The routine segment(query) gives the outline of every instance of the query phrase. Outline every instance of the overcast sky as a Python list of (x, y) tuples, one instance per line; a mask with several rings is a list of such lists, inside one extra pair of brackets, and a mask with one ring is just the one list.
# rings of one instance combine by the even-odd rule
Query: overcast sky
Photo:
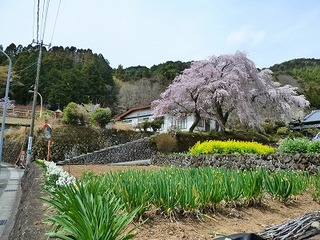
[[(320, 0), (314, 0), (61, 0), (60, 9), (54, 32), (53, 27), (56, 17), (59, 0), (50, 0), (47, 22), (43, 40), (46, 45), (69, 47), (73, 46), (77, 48), (90, 49), (95, 53), (101, 53), (115, 69), (120, 63), (125, 67), (140, 65), (150, 67), (170, 60), (181, 61), (201, 60), (213, 55), (230, 54), (238, 50), (246, 52), (248, 57), (255, 62), (256, 66), (262, 68), (296, 58), (320, 58)], [(10, 43), (26, 46), (36, 38), (34, 4), (38, 0), (0, 0), (0, 43), (5, 49)], [(40, 23), (41, 29), (45, 25)]]

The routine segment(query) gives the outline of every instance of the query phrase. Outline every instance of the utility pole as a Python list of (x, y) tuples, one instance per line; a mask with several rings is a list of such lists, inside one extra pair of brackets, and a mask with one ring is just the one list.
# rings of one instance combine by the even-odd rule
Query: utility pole
[(9, 66), (7, 79), (5, 95), (5, 102), (3, 107), (2, 118), (1, 132), (0, 147), (0, 174), (1, 172), (1, 164), (2, 160), (3, 144), (4, 137), (5, 125), (6, 115), (8, 102), (9, 88), (10, 84), (11, 74), (12, 63), (11, 59), (5, 52), (0, 49), (0, 53), (1, 52), (8, 58), (9, 62)]
[(30, 128), (30, 133), (28, 139), (27, 155), (27, 159), (26, 163), (27, 165), (31, 163), (32, 161), (32, 145), (34, 132), (34, 128), (35, 114), (37, 98), (39, 81), (42, 53), (43, 42), (41, 41), (39, 45), (39, 54), (37, 64), (37, 69), (35, 82), (34, 87), (33, 93), (34, 92), (32, 108), (32, 112)]

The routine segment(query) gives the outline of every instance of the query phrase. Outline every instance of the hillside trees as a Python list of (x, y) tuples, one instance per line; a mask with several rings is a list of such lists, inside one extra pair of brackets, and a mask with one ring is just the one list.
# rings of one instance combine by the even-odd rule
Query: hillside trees
[[(53, 47), (48, 50), (44, 46), (39, 83), (39, 92), (43, 97), (44, 103), (49, 104), (54, 110), (59, 106), (62, 108), (72, 101), (78, 103), (98, 103), (105, 107), (107, 106), (111, 108), (115, 108), (117, 89), (113, 86), (115, 85), (112, 77), (113, 71), (108, 62), (101, 54), (93, 54), (91, 50), (76, 49), (75, 47), (66, 48), (60, 47)], [(14, 70), (19, 76), (19, 83), (12, 87), (13, 97), (19, 104), (26, 104), (31, 100), (31, 96), (27, 91), (32, 88), (36, 74), (36, 64), (38, 56), (38, 48), (30, 45), (20, 49), (13, 66)]]
[[(174, 78), (182, 72), (185, 68), (190, 67), (190, 62), (170, 61), (156, 65), (149, 68), (142, 66), (124, 68), (121, 64), (117, 69), (113, 70), (109, 65), (108, 61), (100, 54), (95, 54), (89, 49), (78, 49), (74, 46), (68, 47), (54, 46), (50, 48), (43, 47), (43, 51), (40, 72), (39, 86), (38, 90), (43, 98), (43, 103), (51, 109), (64, 108), (69, 102), (82, 103), (100, 103), (102, 107), (110, 107), (113, 113), (139, 105), (147, 105), (155, 99), (159, 98), (159, 94), (172, 82)], [(33, 89), (36, 76), (39, 46), (29, 45), (25, 47), (21, 45), (16, 46), (13, 42), (5, 50), (13, 61), (13, 80), (10, 86), (10, 98), (16, 100), (17, 104), (26, 105), (32, 101), (32, 95), (28, 91)], [(6, 58), (0, 55), (0, 65), (4, 66), (3, 73), (7, 64)], [(116, 85), (114, 79), (121, 84)], [(121, 93), (118, 95), (120, 88), (122, 88)], [(2, 79), (5, 74), (0, 74)]]
[(232, 55), (226, 55), (214, 56), (206, 60), (199, 61), (191, 63), (191, 68), (184, 70), (182, 74), (176, 77), (173, 82), (161, 95), (161, 98), (152, 103), (155, 118), (166, 114), (181, 118), (193, 114), (195, 118), (194, 122), (188, 131), (192, 132), (201, 119), (211, 119), (215, 120), (220, 130), (224, 131), (228, 120), (231, 115), (237, 118), (245, 127), (259, 128), (266, 118), (273, 119), (289, 119), (297, 114), (299, 110), (307, 106), (309, 102), (305, 100), (304, 96), (300, 96), (296, 93), (296, 89), (288, 85), (282, 86), (278, 83), (271, 80), (272, 72), (267, 69), (259, 72), (252, 61), (248, 59), (244, 53), (238, 51)]
[(23, 103), (23, 104), (27, 103), (31, 96), (28, 92), (28, 90), (33, 89), (32, 87), (34, 83), (36, 74), (37, 64), (37, 49), (31, 45), (26, 46), (28, 47), (23, 47), (19, 53), (15, 58), (17, 58), (13, 62), (13, 72), (17, 75), (12, 77), (12, 83), (10, 87), (12, 92), (11, 97), (19, 104)]
[(152, 101), (157, 100), (160, 96), (161, 92), (163, 92), (165, 88), (160, 85), (154, 78), (144, 78), (139, 80), (134, 83), (130, 83), (126, 82), (122, 83), (120, 89), (118, 96), (119, 108), (124, 111), (137, 106), (144, 105), (150, 105)]
[(124, 69), (122, 65), (119, 65), (114, 74), (114, 76), (118, 81), (120, 88), (118, 97), (119, 103), (119, 108), (122, 110), (127, 110), (133, 107), (141, 105), (148, 105), (154, 100), (159, 98), (161, 92), (163, 92), (168, 85), (172, 82), (175, 77), (181, 73), (186, 68), (190, 67), (190, 62), (186, 62), (186, 63), (178, 61), (174, 62), (172, 61), (168, 61), (157, 65), (154, 65), (149, 69), (143, 66), (131, 67)]
[(320, 59), (313, 59), (299, 58), (301, 59), (296, 59), (273, 65), (270, 69), (274, 72), (276, 77), (281, 81), (281, 75), (285, 74), (291, 76), (296, 81), (296, 85), (299, 85), (300, 90), (306, 97), (310, 103), (310, 107), (313, 108), (319, 109), (320, 107)]
[(316, 109), (320, 109), (320, 83), (318, 83), (311, 81), (313, 82), (309, 82), (305, 88), (304, 94), (309, 101), (311, 106)]
[(134, 82), (143, 78), (147, 78), (151, 76), (150, 69), (144, 66), (132, 66), (125, 69), (124, 69), (122, 65), (119, 65), (117, 69), (115, 71), (114, 76), (120, 80), (126, 82)]
[(185, 69), (190, 67), (191, 62), (187, 62), (175, 61), (176, 62), (171, 61), (167, 61), (167, 62), (156, 65), (154, 65), (150, 68), (152, 75), (153, 76), (157, 78), (160, 85), (167, 87), (172, 82), (174, 78), (182, 73)]

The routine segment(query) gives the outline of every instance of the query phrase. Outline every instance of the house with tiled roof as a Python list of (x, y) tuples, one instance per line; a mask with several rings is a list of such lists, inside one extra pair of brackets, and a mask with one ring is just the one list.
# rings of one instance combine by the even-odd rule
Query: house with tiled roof
[(132, 126), (135, 126), (144, 121), (149, 120), (151, 119), (152, 115), (151, 106), (139, 106), (130, 109), (119, 115), (113, 120), (118, 121), (120, 121), (128, 124)]
[(320, 110), (313, 110), (313, 111), (301, 119), (290, 122), (289, 125), (290, 129), (296, 130), (300, 130), (308, 128), (320, 128)]
[[(123, 113), (117, 116), (114, 120), (118, 123), (120, 121), (129, 125), (133, 127), (137, 126), (144, 121), (149, 121), (153, 120), (153, 116), (151, 106), (139, 106), (130, 109)], [(166, 115), (163, 117), (164, 123), (159, 132), (167, 132), (171, 130), (188, 131), (194, 121), (194, 117), (193, 115), (180, 119), (178, 119), (172, 116)], [(208, 131), (214, 128), (214, 123), (209, 123), (203, 120), (201, 120), (198, 125), (195, 129), (195, 131)]]

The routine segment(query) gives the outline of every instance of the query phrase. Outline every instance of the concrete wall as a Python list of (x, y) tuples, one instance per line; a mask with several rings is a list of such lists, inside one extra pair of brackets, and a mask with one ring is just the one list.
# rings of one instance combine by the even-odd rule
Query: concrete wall
[(149, 138), (145, 138), (115, 146), (110, 147), (89, 153), (67, 159), (63, 161), (59, 161), (58, 164), (101, 164), (116, 163), (120, 162), (129, 161), (149, 159), (154, 155), (158, 154), (155, 144), (150, 141)]
[(248, 169), (253, 168), (264, 167), (269, 170), (283, 169), (292, 170), (300, 170), (307, 171), (314, 173), (320, 171), (320, 154), (283, 154), (261, 155), (252, 154), (242, 155), (231, 155), (207, 155), (193, 156), (185, 154), (176, 154), (166, 155), (161, 154), (157, 155), (153, 155), (151, 159), (151, 164), (154, 165), (181, 166), (179, 167), (205, 167), (203, 166), (221, 167), (233, 169)]

